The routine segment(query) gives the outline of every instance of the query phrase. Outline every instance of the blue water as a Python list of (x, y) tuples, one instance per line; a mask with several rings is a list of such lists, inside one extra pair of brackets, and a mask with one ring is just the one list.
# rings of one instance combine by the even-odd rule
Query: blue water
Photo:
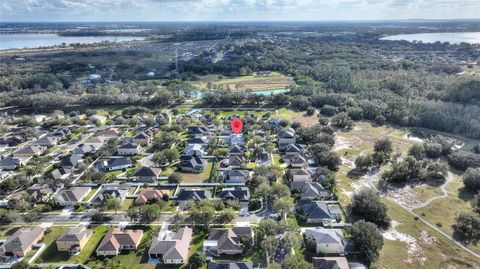
[(260, 95), (267, 95), (276, 94), (285, 93), (291, 91), (288, 89), (275, 89), (273, 90), (266, 90), (252, 91), (251, 93), (257, 94)]
[(11, 49), (31, 48), (44, 47), (54, 46), (56, 45), (78, 43), (84, 44), (97, 43), (104, 41), (116, 42), (136, 40), (143, 40), (144, 38), (140, 37), (118, 36), (119, 37), (113, 36), (60, 36), (56, 34), (0, 34), (0, 50)]
[(459, 44), (463, 42), (473, 44), (480, 44), (480, 32), (447, 32), (443, 33), (428, 33), (406, 34), (396, 35), (383, 37), (379, 40), (405, 40), (410, 42), (417, 41), (421, 41), (424, 43), (434, 43), (438, 41), (443, 43), (444, 42), (448, 42), (452, 44)]

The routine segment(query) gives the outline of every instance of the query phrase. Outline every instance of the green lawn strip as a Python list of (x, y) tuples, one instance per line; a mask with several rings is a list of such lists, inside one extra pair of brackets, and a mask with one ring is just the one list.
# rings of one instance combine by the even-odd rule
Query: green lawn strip
[[(106, 234), (109, 228), (106, 226), (98, 226), (93, 229), (93, 234), (92, 236), (82, 250), (79, 255), (74, 256), (70, 256), (67, 252), (58, 252), (55, 242), (51, 242), (37, 260), (36, 263), (73, 263), (82, 264), (89, 260), (91, 255), (92, 255), (105, 234)], [(56, 237), (58, 238), (61, 234)]]
[[(46, 246), (45, 250), (41, 253), (40, 257), (35, 261), (35, 263), (39, 263), (43, 262), (43, 258), (44, 256), (48, 258), (52, 256), (50, 255), (53, 254), (53, 249), (56, 253), (57, 248), (56, 247), (55, 241), (62, 235), (65, 229), (64, 227), (52, 227), (47, 230), (47, 231), (41, 242), (45, 244)], [(67, 255), (68, 257), (68, 252)]]
[(81, 200), (84, 202), (88, 201), (97, 190), (98, 188), (96, 187), (94, 188), (90, 189), (92, 190)]

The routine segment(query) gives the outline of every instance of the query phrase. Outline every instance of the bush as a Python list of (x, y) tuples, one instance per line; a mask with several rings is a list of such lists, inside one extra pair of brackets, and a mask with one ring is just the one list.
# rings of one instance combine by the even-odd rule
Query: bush
[(453, 166), (455, 168), (461, 170), (465, 170), (469, 168), (470, 167), (480, 167), (480, 154), (476, 154), (471, 152), (461, 151), (456, 151), (458, 152), (451, 153), (448, 157), (449, 164)]
[(387, 214), (387, 207), (382, 203), (378, 194), (374, 190), (370, 189), (364, 188), (354, 195), (350, 207), (351, 212), (356, 218), (377, 224), (378, 225), (384, 227), (388, 227), (390, 220)]
[(465, 186), (465, 188), (471, 191), (475, 192), (480, 191), (480, 168), (469, 168), (463, 175), (463, 182)]

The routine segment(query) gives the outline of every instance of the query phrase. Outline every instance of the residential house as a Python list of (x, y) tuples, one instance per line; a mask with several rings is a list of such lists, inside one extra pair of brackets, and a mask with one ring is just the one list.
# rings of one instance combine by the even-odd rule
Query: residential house
[(243, 154), (245, 151), (245, 147), (241, 145), (237, 144), (236, 144), (232, 146), (231, 146), (229, 151), (229, 155), (243, 155)]
[(93, 234), (92, 230), (88, 229), (82, 225), (83, 226), (73, 227), (67, 228), (63, 234), (54, 242), (56, 242), (57, 250), (61, 252), (69, 252), (70, 255), (78, 255)]
[(236, 200), (240, 202), (243, 206), (247, 206), (248, 207), (250, 196), (249, 188), (247, 187), (231, 187), (227, 188), (223, 188), (220, 194), (222, 201)]
[(207, 154), (205, 152), (205, 147), (201, 144), (189, 144), (185, 149), (185, 155), (188, 156), (195, 156), (202, 157)]
[(116, 228), (108, 231), (108, 232), (102, 240), (96, 250), (96, 256), (114, 256), (118, 255), (122, 251), (127, 251), (136, 250), (140, 243), (143, 235), (143, 230), (123, 230)]
[(232, 146), (237, 145), (243, 145), (244, 143), (243, 134), (237, 134), (239, 135), (234, 134), (230, 134), (225, 140), (226, 143)]
[(115, 128), (111, 128), (109, 129), (103, 130), (96, 133), (96, 137), (101, 137), (105, 140), (116, 138), (120, 135), (119, 130)]
[(141, 206), (147, 204), (155, 203), (160, 200), (163, 199), (168, 199), (168, 194), (160, 190), (152, 189), (143, 189), (138, 195), (134, 203), (137, 206)]
[(156, 168), (148, 167), (143, 166), (134, 172), (129, 178), (133, 181), (150, 182), (154, 182), (159, 179), (161, 171), (161, 169), (160, 168)]
[(48, 173), (47, 177), (51, 179), (58, 180), (67, 178), (71, 173), (65, 169), (61, 167), (56, 169), (55, 169)]
[(210, 192), (205, 190), (187, 189), (181, 189), (179, 194), (177, 195), (176, 200), (180, 208), (184, 208), (185, 203), (188, 201), (192, 201), (197, 202), (201, 200), (208, 199), (212, 196)]
[(233, 169), (238, 169), (245, 168), (247, 163), (247, 159), (242, 155), (230, 155), (229, 158), (229, 167)]
[(5, 261), (11, 258), (17, 258), (24, 257), (32, 250), (32, 246), (37, 243), (44, 237), (45, 229), (39, 226), (32, 228), (21, 228), (11, 235), (0, 247), (0, 259)]
[(61, 165), (63, 169), (69, 170), (73, 170), (77, 167), (78, 163), (82, 160), (82, 157), (79, 155), (70, 155), (61, 158)]
[(187, 262), (190, 243), (192, 239), (192, 229), (188, 227), (181, 227), (177, 232), (173, 234), (169, 232), (163, 234), (153, 238), (152, 243), (149, 249), (148, 253), (150, 258), (154, 259), (158, 259), (165, 264), (182, 264)]
[(87, 139), (84, 143), (84, 147), (85, 146), (95, 149), (93, 150), (97, 150), (102, 147), (102, 146), (107, 139), (106, 137), (100, 136), (94, 136), (96, 137), (91, 137)]
[(247, 262), (237, 262), (239, 261), (233, 262), (221, 262), (209, 261), (208, 265), (208, 269), (254, 269), (253, 264), (251, 261)]
[(226, 178), (225, 182), (228, 183), (245, 183), (249, 178), (250, 173), (249, 172), (248, 170), (240, 170), (234, 169), (236, 170), (227, 170), (226, 173)]
[(317, 254), (339, 254), (343, 255), (345, 252), (346, 241), (343, 236), (341, 229), (333, 229), (315, 228), (313, 229), (306, 229), (303, 233), (304, 238), (306, 246), (315, 250)]
[(190, 137), (187, 141), (188, 144), (198, 144), (202, 145), (207, 144), (211, 141), (210, 140), (207, 136), (200, 136), (196, 137)]
[(42, 203), (44, 198), (52, 194), (56, 191), (53, 187), (47, 184), (35, 184), (23, 191), (13, 194), (11, 198), (17, 200), (21, 199), (25, 196), (27, 196), (29, 200), (33, 203)]
[(209, 237), (204, 241), (203, 251), (212, 255), (233, 255), (242, 254), (244, 249), (244, 244), (241, 242), (247, 238), (252, 239), (252, 231), (251, 227), (243, 227), (238, 226), (231, 228), (211, 228)]
[(15, 158), (11, 156), (9, 156), (1, 160), (0, 161), (0, 170), (13, 170), (26, 164), (28, 159), (24, 158)]
[(106, 187), (102, 187), (100, 191), (96, 193), (95, 197), (91, 200), (91, 203), (97, 205), (102, 203), (107, 197), (111, 197), (116, 198), (123, 202), (128, 194), (128, 188), (125, 188), (121, 186), (108, 186)]
[(349, 264), (346, 258), (344, 257), (313, 257), (312, 260), (314, 269), (352, 269)]
[(60, 140), (72, 134), (71, 130), (67, 128), (60, 128), (62, 129), (58, 129), (51, 133), (51, 137), (52, 136), (59, 138)]
[(89, 121), (92, 123), (94, 123), (98, 122), (102, 124), (106, 122), (107, 118), (106, 116), (100, 115), (93, 115), (89, 117)]
[(286, 177), (289, 181), (296, 182), (307, 182), (312, 181), (312, 174), (309, 170), (305, 169), (288, 169), (286, 173)]
[(199, 173), (203, 172), (203, 171), (207, 165), (207, 161), (197, 156), (192, 156), (182, 155), (180, 159), (180, 166), (182, 171), (195, 173)]
[(163, 125), (163, 124), (167, 124), (171, 121), (172, 115), (170, 113), (166, 112), (162, 113), (160, 113), (156, 115), (155, 120), (158, 124)]
[(295, 144), (296, 142), (296, 133), (294, 129), (292, 128), (283, 128), (278, 132), (277, 136), (279, 149), (282, 150), (286, 148), (289, 144)]
[(121, 157), (119, 158), (112, 158), (104, 160), (100, 160), (96, 165), (96, 167), (97, 171), (102, 172), (115, 171), (125, 169), (133, 166), (133, 160), (127, 157)]
[(147, 134), (145, 131), (137, 134), (132, 138), (132, 142), (141, 146), (147, 146), (151, 144), (153, 140), (153, 135), (151, 135)]
[(295, 154), (303, 154), (305, 150), (303, 146), (296, 144), (290, 144), (286, 145), (283, 152), (284, 152), (284, 155)]
[(297, 154), (293, 156), (292, 157), (288, 162), (289, 166), (293, 168), (301, 168), (308, 167), (308, 162), (306, 158), (299, 154)]
[(46, 148), (44, 147), (31, 145), (31, 146), (24, 147), (17, 150), (12, 153), (12, 156), (15, 158), (26, 158), (40, 155), (41, 154), (45, 151)]
[(307, 223), (332, 223), (336, 222), (338, 218), (338, 214), (330, 209), (329, 204), (323, 201), (300, 201), (296, 202), (300, 207), (302, 213), (305, 218)]
[(117, 151), (118, 155), (125, 156), (139, 155), (140, 153), (140, 145), (133, 143), (127, 143), (120, 145), (117, 149)]
[(326, 190), (320, 183), (316, 182), (291, 182), (290, 185), (290, 189), (294, 192), (300, 193), (299, 194), (301, 199), (319, 200), (323, 200), (327, 199), (331, 197), (331, 195), (330, 191)]
[(208, 136), (211, 134), (207, 127), (201, 126), (188, 126), (187, 128), (189, 136), (192, 137), (197, 137)]
[(59, 205), (64, 206), (74, 205), (82, 201), (83, 198), (88, 195), (92, 188), (88, 187), (84, 187), (74, 186), (67, 189), (65, 189), (58, 192), (57, 197), (57, 198)]
[(37, 140), (33, 143), (33, 145), (43, 147), (51, 147), (57, 145), (60, 139), (58, 137), (52, 136), (47, 136), (42, 138), (41, 138)]
[(82, 156), (88, 153), (93, 152), (97, 149), (94, 145), (90, 144), (90, 145), (81, 144), (83, 145), (80, 145), (76, 148), (73, 150), (73, 154)]

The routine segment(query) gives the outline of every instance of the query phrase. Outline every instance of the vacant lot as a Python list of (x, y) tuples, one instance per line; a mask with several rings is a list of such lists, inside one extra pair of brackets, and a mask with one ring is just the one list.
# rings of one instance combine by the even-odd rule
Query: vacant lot
[(271, 76), (258, 76), (254, 73), (253, 75), (228, 78), (220, 77), (216, 75), (211, 75), (200, 77), (200, 81), (196, 82), (192, 82), (192, 84), (202, 89), (207, 89), (209, 82), (213, 89), (218, 88), (223, 88), (230, 89), (233, 91), (246, 91), (250, 89), (255, 90), (282, 89), (291, 85), (294, 83), (292, 78), (281, 74), (276, 72), (272, 72)]

